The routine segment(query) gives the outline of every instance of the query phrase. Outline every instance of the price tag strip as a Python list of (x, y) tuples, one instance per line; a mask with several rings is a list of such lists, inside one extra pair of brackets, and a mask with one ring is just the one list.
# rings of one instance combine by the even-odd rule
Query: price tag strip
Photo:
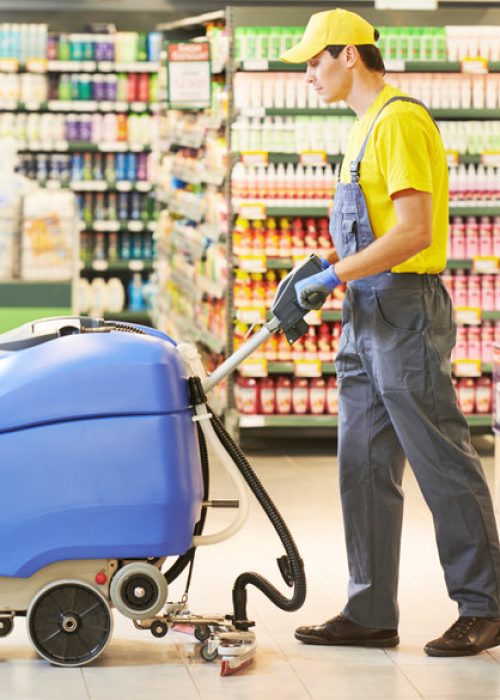
[(267, 271), (267, 260), (265, 255), (255, 256), (247, 255), (249, 256), (240, 256), (238, 259), (238, 265), (239, 269), (249, 272), (254, 272), (259, 273)]
[(461, 307), (459, 306), (455, 308), (455, 319), (457, 324), (462, 325), (481, 325), (481, 309), (476, 307)]
[(250, 358), (242, 362), (239, 367), (239, 372), (241, 376), (248, 377), (268, 377), (268, 361), (264, 358), (260, 359), (260, 358), (255, 359)]
[(300, 163), (305, 166), (322, 165), (327, 164), (327, 155), (326, 151), (319, 150), (317, 151), (302, 151), (300, 154)]
[(240, 203), (238, 207), (239, 215), (243, 218), (251, 220), (262, 219), (262, 220), (266, 218), (266, 206), (261, 203), (254, 203), (251, 202), (247, 203)]
[(497, 274), (499, 270), (499, 260), (500, 260), (498, 256), (474, 256), (472, 259), (472, 272), (479, 274)]
[(269, 156), (268, 152), (262, 151), (244, 151), (240, 153), (240, 161), (246, 165), (268, 165)]
[(488, 62), (486, 58), (482, 57), (464, 57), (461, 62), (461, 67), (462, 73), (473, 74), (488, 74)]
[(299, 377), (314, 378), (322, 376), (322, 362), (319, 360), (294, 360), (294, 376)]
[(482, 373), (482, 364), (480, 359), (463, 359), (459, 360), (455, 360), (453, 363), (453, 371), (455, 376), (460, 377), (480, 377)]

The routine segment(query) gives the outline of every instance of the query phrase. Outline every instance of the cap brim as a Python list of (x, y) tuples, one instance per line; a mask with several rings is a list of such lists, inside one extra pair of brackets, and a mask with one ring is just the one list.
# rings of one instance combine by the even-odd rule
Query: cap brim
[(280, 56), (280, 60), (289, 63), (305, 63), (322, 51), (325, 47), (323, 46), (313, 45), (300, 42), (285, 52)]

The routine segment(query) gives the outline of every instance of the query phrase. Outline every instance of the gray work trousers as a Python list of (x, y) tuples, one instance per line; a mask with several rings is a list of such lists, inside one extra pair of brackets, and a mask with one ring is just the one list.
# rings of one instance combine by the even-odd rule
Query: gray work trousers
[(341, 494), (349, 568), (348, 602), (343, 613), (358, 624), (382, 628), (396, 628), (398, 621), (397, 588), (403, 508), (402, 476), (406, 455), (433, 517), (439, 554), (449, 595), (457, 603), (462, 616), (500, 616), (500, 549), (492, 502), (479, 458), (471, 445), (468, 425), (457, 405), (450, 369), (450, 356), (456, 333), (450, 297), (438, 276), (384, 273), (349, 283), (343, 311), (343, 327), (336, 363), (339, 382), (339, 438), (338, 449)]

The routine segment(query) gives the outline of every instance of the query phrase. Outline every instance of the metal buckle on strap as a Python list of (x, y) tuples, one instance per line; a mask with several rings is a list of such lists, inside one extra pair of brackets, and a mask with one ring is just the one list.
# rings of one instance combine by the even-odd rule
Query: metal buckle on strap
[(349, 171), (350, 169), (351, 181), (358, 182), (360, 175), (360, 161), (351, 161)]

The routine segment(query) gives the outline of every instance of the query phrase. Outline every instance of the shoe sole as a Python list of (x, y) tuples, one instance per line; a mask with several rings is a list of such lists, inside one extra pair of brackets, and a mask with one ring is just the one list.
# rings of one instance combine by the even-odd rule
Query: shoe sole
[(388, 648), (397, 646), (399, 643), (399, 636), (385, 639), (366, 639), (362, 640), (358, 639), (342, 640), (338, 640), (330, 641), (318, 636), (302, 635), (299, 633), (295, 633), (294, 635), (296, 639), (306, 644), (316, 645), (339, 646), (350, 646), (376, 648)]
[(497, 636), (495, 640), (489, 645), (476, 650), (466, 651), (468, 650), (459, 651), (443, 650), (437, 649), (430, 647), (424, 647), (424, 651), (428, 656), (439, 657), (450, 657), (471, 656), (476, 655), (488, 649), (493, 648), (500, 645), (500, 636)]

